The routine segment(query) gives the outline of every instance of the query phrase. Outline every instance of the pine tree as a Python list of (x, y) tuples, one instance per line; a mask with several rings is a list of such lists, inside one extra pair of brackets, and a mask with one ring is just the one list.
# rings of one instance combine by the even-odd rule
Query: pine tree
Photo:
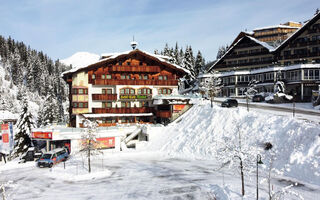
[(61, 117), (60, 116), (60, 109), (57, 100), (54, 98), (53, 93), (53, 89), (54, 88), (50, 87), (50, 92), (49, 90), (48, 95), (45, 101), (42, 105), (40, 109), (39, 114), (38, 120), (37, 122), (38, 126), (46, 126), (51, 124), (55, 122), (61, 122), (59, 121), (63, 118)]
[(194, 68), (196, 77), (198, 76), (200, 72), (202, 72), (204, 65), (204, 60), (200, 51), (198, 51), (197, 56), (195, 62), (195, 66)]
[(23, 106), (22, 112), (17, 123), (17, 133), (14, 138), (15, 147), (14, 148), (14, 155), (16, 156), (20, 156), (27, 151), (30, 146), (32, 146), (31, 140), (30, 137), (31, 133), (31, 129), (35, 127), (34, 125), (33, 118), (32, 114), (29, 112), (27, 99), (25, 97), (22, 101), (22, 108)]
[(193, 79), (197, 76), (196, 75), (194, 68), (194, 59), (192, 50), (191, 46), (187, 46), (186, 49), (184, 56), (183, 63), (184, 68), (185, 68), (190, 71), (191, 74), (190, 75), (191, 77), (189, 78)]

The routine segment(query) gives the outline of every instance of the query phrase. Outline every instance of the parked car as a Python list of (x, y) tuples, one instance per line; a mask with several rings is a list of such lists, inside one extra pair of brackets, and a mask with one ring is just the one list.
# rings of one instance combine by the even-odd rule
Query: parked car
[(63, 148), (58, 148), (51, 151), (44, 153), (40, 158), (37, 163), (38, 167), (47, 167), (51, 168), (53, 165), (62, 161), (65, 161), (68, 157), (68, 152)]
[(255, 95), (252, 97), (252, 102), (260, 102), (265, 101), (265, 100), (264, 96), (263, 96), (259, 94)]
[(221, 107), (237, 107), (238, 105), (238, 103), (236, 99), (227, 99), (221, 103)]

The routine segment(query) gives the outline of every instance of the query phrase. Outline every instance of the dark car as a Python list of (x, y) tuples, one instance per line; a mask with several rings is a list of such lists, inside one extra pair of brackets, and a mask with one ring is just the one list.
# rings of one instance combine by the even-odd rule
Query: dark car
[(254, 95), (252, 98), (252, 102), (260, 102), (265, 101), (265, 100), (264, 96), (260, 95)]
[(238, 105), (238, 103), (236, 99), (227, 99), (221, 103), (221, 106), (224, 107), (237, 107)]

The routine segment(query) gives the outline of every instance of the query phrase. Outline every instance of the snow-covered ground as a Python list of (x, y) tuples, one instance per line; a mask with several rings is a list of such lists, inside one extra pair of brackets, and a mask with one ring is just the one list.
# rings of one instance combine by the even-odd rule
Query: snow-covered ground
[[(268, 199), (267, 180), (269, 161), (269, 152), (263, 149), (263, 144), (270, 142), (273, 146), (273, 169), (271, 175), (271, 181), (273, 192), (278, 192), (290, 185), (294, 186), (289, 190), (295, 194), (299, 194), (305, 199), (317, 199), (320, 195), (320, 175), (319, 171), (320, 141), (320, 124), (308, 122), (289, 117), (253, 111), (247, 112), (245, 108), (222, 108), (216, 104), (211, 109), (209, 101), (200, 101), (181, 117), (166, 127), (149, 127), (150, 141), (141, 143), (137, 146), (137, 150), (129, 150), (128, 152), (106, 153), (93, 159), (93, 171), (92, 175), (86, 175), (86, 164), (81, 164), (87, 160), (78, 154), (66, 162), (66, 170), (61, 163), (52, 169), (38, 169), (34, 163), (18, 164), (14, 162), (0, 166), (0, 183), (5, 183), (8, 199), (215, 199), (241, 199), (241, 184), (237, 160), (231, 165), (222, 166), (222, 160), (226, 160), (219, 152), (226, 143), (222, 141), (231, 141), (241, 132), (243, 149), (254, 147), (256, 153), (260, 153), (264, 164), (259, 167), (259, 195), (260, 199)], [(246, 194), (244, 199), (255, 199), (256, 184), (255, 175), (255, 168), (245, 171), (245, 186)], [(298, 199), (297, 195), (287, 194), (283, 199)], [(255, 164), (256, 154), (252, 154), (251, 163)]]

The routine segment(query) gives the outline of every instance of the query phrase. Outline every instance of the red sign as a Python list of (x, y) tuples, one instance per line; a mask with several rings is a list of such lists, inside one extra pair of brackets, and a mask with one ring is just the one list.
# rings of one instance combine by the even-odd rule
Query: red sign
[(115, 147), (115, 137), (108, 137), (104, 138), (97, 138), (96, 141), (97, 141), (96, 148), (110, 148)]
[(2, 124), (1, 126), (1, 130), (8, 130), (9, 128), (9, 124)]
[(52, 132), (32, 132), (32, 138), (37, 139), (52, 139)]
[(178, 112), (184, 109), (185, 105), (173, 105), (173, 110), (174, 112)]
[(7, 133), (3, 133), (2, 135), (2, 139), (3, 143), (9, 143), (9, 134)]

